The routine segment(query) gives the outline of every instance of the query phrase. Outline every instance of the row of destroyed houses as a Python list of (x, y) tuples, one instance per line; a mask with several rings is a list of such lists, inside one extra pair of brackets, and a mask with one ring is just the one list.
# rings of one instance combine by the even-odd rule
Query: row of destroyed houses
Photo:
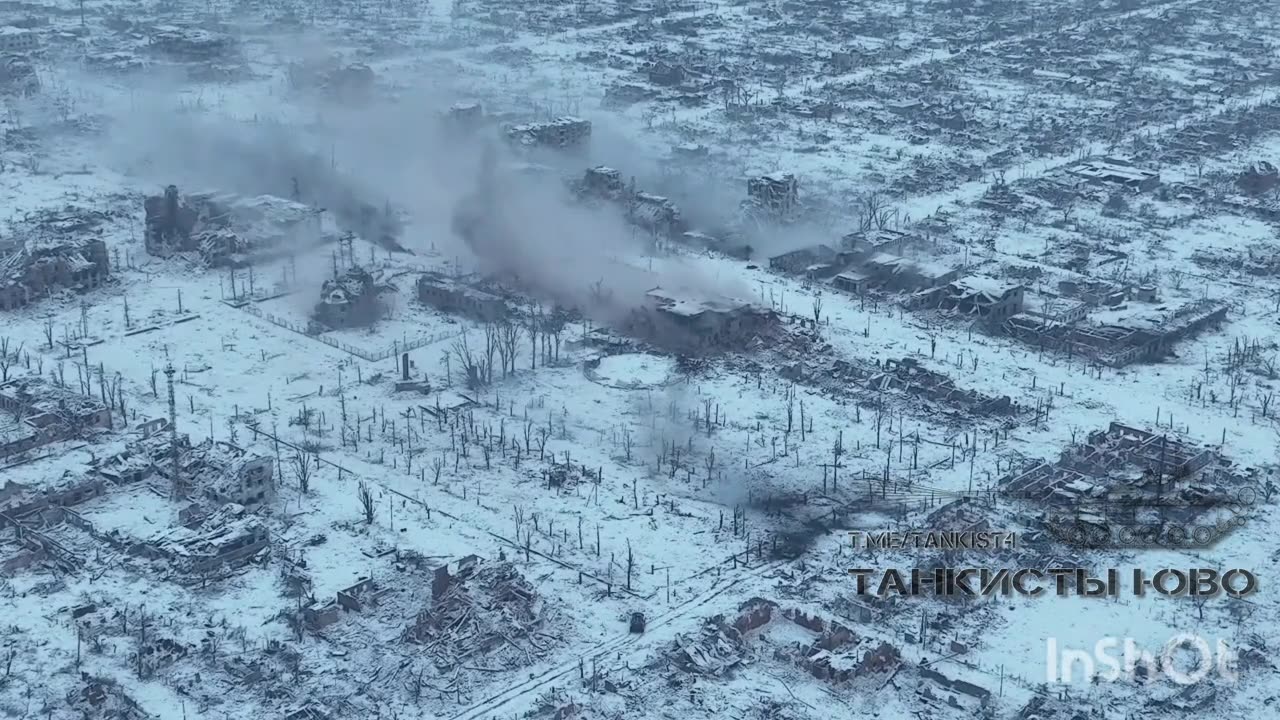
[[(673, 351), (693, 352), (734, 347), (744, 350), (752, 340), (766, 336), (779, 326), (778, 315), (749, 301), (681, 288), (654, 287), (646, 292), (639, 306), (627, 309), (618, 329), (641, 340)], [(519, 319), (515, 296), (491, 279), (468, 277), (457, 278), (435, 273), (425, 273), (419, 277), (417, 284), (418, 299), (424, 304), (444, 312), (459, 314), (480, 322), (496, 322)]]
[[(170, 434), (167, 420), (160, 418), (140, 423), (123, 451), (93, 460), (83, 473), (68, 472), (53, 482), (39, 488), (7, 479), (0, 491), (0, 528), (12, 529), (22, 552), (0, 563), (7, 573), (34, 563), (50, 561), (71, 572), (83, 565), (85, 550), (73, 547), (87, 535), (95, 543), (135, 556), (174, 561), (178, 569), (188, 573), (208, 573), (220, 566), (249, 560), (267, 548), (271, 539), (256, 511), (270, 506), (275, 498), (274, 459), (223, 441), (208, 440), (193, 444), (186, 435)], [(153, 492), (181, 503), (177, 525), (161, 529), (147, 537), (134, 537), (117, 529), (101, 530), (74, 509), (110, 493)]]
[[(909, 660), (898, 646), (872, 634), (855, 629), (860, 625), (875, 627), (881, 622), (880, 616), (893, 613), (891, 602), (874, 599), (869, 603), (850, 602), (854, 615), (845, 622), (812, 614), (797, 608), (782, 609), (777, 603), (759, 597), (743, 603), (732, 621), (720, 615), (706, 621), (699, 632), (679, 635), (669, 650), (673, 665), (690, 675), (715, 678), (730, 675), (739, 668), (761, 658), (759, 648), (767, 643), (774, 648), (770, 659), (797, 666), (820, 681), (838, 687), (870, 682), (866, 689), (878, 688), (891, 676), (907, 680), (914, 691), (913, 706), (939, 708), (947, 707), (967, 713), (976, 713), (994, 701), (993, 691), (952, 673), (944, 673), (926, 662)], [(940, 617), (917, 633), (907, 633), (903, 638), (908, 645), (925, 642), (924, 632), (944, 624)], [(952, 658), (969, 652), (966, 644), (951, 640), (948, 648)]]
[[(905, 293), (909, 307), (937, 308), (980, 321), (991, 330), (998, 330), (1038, 346), (1088, 358), (1110, 366), (1161, 360), (1175, 343), (1225, 320), (1228, 305), (1210, 300), (1195, 301), (1170, 310), (1159, 303), (1155, 285), (1132, 286), (1097, 280), (1060, 280), (1055, 290), (1033, 291), (1020, 282), (967, 273), (966, 269), (922, 256), (928, 244), (923, 238), (900, 231), (882, 230), (844, 236), (840, 250), (823, 244), (788, 252), (769, 259), (771, 270), (799, 276), (857, 296), (873, 291)], [(1097, 323), (1088, 321), (1094, 313), (1103, 319)]]

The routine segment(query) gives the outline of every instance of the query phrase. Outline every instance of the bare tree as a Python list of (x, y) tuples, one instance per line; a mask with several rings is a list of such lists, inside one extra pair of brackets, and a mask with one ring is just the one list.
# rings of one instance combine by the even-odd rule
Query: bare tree
[(304, 495), (309, 494), (310, 482), (317, 464), (318, 458), (313, 459), (312, 454), (300, 448), (296, 448), (290, 459), (293, 471), (298, 482), (300, 492)]
[(0, 381), (8, 381), (9, 377), (9, 372), (12, 365), (18, 358), (22, 350), (23, 344), (19, 344), (16, 350), (11, 351), (11, 343), (8, 337), (0, 338)]
[(358, 498), (362, 508), (364, 519), (367, 524), (372, 524), (374, 519), (375, 505), (375, 499), (370, 489), (364, 481), (361, 481), (357, 487)]
[(500, 346), (500, 334), (496, 322), (486, 322), (483, 327), (484, 333), (484, 348), (483, 383), (487, 385), (492, 382), (493, 372), (494, 357)]
[(820, 292), (815, 292), (813, 298), (812, 311), (815, 327), (820, 324), (823, 305), (822, 296)]
[(454, 357), (462, 369), (467, 380), (467, 386), (474, 390), (484, 385), (484, 370), (473, 353), (469, 345), (467, 332), (464, 330), (453, 344), (451, 351)]
[(505, 350), (506, 361), (510, 372), (515, 372), (517, 359), (519, 354), (518, 345), (520, 335), (520, 331), (518, 326), (508, 320), (504, 320), (499, 329), (500, 347)]

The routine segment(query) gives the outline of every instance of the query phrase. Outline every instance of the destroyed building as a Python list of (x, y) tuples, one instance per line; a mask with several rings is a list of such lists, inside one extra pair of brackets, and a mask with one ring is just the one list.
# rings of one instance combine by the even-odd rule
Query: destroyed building
[(967, 412), (984, 414), (1011, 413), (1017, 409), (1009, 396), (990, 397), (973, 390), (958, 387), (953, 379), (942, 373), (927, 369), (915, 358), (903, 358), (898, 360), (886, 359), (882, 365), (881, 370), (868, 378), (867, 387), (875, 391), (898, 389), (925, 400), (942, 403), (962, 408)]
[(0, 409), (11, 416), (0, 420), (0, 455), (6, 457), (48, 444), (74, 438), (96, 429), (103, 430), (112, 428), (113, 420), (110, 408), (100, 400), (80, 393), (38, 377), (23, 377), (0, 384)]
[[(274, 478), (274, 458), (267, 455), (258, 455), (229, 442), (207, 439), (199, 444), (184, 449), (179, 457), (180, 481), (185, 495), (194, 501), (205, 500), (216, 507), (233, 504), (251, 509), (270, 504), (276, 497)], [(164, 475), (171, 474), (170, 466), (162, 461), (156, 468)]]
[(367, 326), (375, 322), (382, 315), (382, 306), (379, 298), (380, 290), (371, 273), (355, 265), (339, 276), (325, 280), (321, 289), (321, 300), (315, 307), (313, 314), (315, 321), (329, 328), (338, 328)]
[(1197, 446), (1166, 433), (1154, 433), (1114, 422), (1105, 430), (1091, 433), (1083, 442), (1066, 448), (1055, 462), (1030, 463), (999, 480), (1000, 492), (1047, 509), (1044, 522), (1055, 533), (1088, 528), (1093, 531), (1122, 526), (1163, 528), (1168, 523), (1181, 524), (1184, 535), (1179, 542), (1203, 545), (1217, 539), (1227, 526), (1218, 521), (1231, 517), (1218, 512), (1232, 503), (1245, 479), (1231, 463), (1213, 448)]
[(39, 91), (41, 86), (34, 64), (27, 58), (21, 55), (0, 53), (0, 95), (11, 94), (23, 97), (33, 95)]
[(950, 266), (942, 262), (925, 259), (909, 259), (901, 256), (883, 252), (875, 252), (861, 262), (861, 271), (870, 277), (873, 283), (888, 290), (912, 292), (940, 287), (958, 278), (962, 272), (960, 268)]
[(590, 121), (574, 117), (564, 116), (548, 122), (528, 123), (508, 126), (503, 131), (509, 142), (520, 147), (532, 148), (537, 147), (556, 149), (566, 149), (582, 147), (588, 143), (591, 135), (591, 125)]
[(1095, 313), (1088, 322), (1062, 323), (1024, 313), (1012, 316), (1004, 322), (1003, 329), (1011, 335), (1036, 346), (1090, 359), (1105, 366), (1116, 367), (1145, 362), (1159, 362), (1171, 353), (1175, 344), (1225, 320), (1228, 306), (1223, 303), (1207, 299), (1190, 303), (1171, 310), (1160, 308), (1141, 309), (1123, 308)]
[(0, 310), (10, 310), (22, 307), (62, 289), (82, 291), (98, 287), (110, 277), (110, 268), (106, 244), (99, 238), (54, 237), (19, 239), (4, 254), (0, 254)]
[(145, 539), (137, 551), (156, 559), (170, 560), (182, 572), (193, 574), (207, 574), (223, 566), (242, 564), (270, 548), (270, 536), (266, 528), (257, 517), (246, 513), (245, 508), (236, 504), (228, 504), (197, 521), (160, 531)]
[(986, 276), (968, 275), (951, 281), (944, 286), (926, 291), (921, 301), (964, 316), (971, 316), (986, 321), (998, 324), (1023, 311), (1025, 288), (1022, 284), (1007, 282)]
[(697, 292), (654, 288), (646, 293), (646, 303), (642, 308), (632, 311), (627, 330), (647, 341), (679, 352), (694, 352), (730, 349), (746, 349), (753, 341), (769, 333), (779, 323), (776, 314), (743, 301), (720, 297), (708, 297)]
[(854, 256), (853, 252), (841, 252), (823, 243), (789, 251), (769, 258), (769, 266), (771, 270), (784, 273), (803, 276), (812, 279), (829, 277), (840, 272), (840, 269), (852, 262)]
[(239, 43), (231, 36), (194, 27), (161, 26), (156, 28), (149, 38), (148, 46), (151, 51), (173, 60), (188, 62), (207, 62), (232, 59), (239, 53)]
[(165, 258), (177, 252), (195, 252), (210, 266), (242, 266), (254, 259), (293, 252), (323, 241), (320, 211), (297, 202), (269, 195), (247, 198), (232, 194), (201, 193), (180, 197), (177, 186), (169, 185), (161, 196), (152, 196), (145, 199), (145, 247), (150, 254)]
[(501, 297), (478, 287), (474, 278), (453, 278), (435, 273), (425, 273), (417, 280), (417, 291), (419, 300), (424, 304), (444, 312), (459, 314), (481, 322), (497, 321), (507, 316), (510, 312), (507, 302)]
[(148, 713), (114, 680), (104, 677), (92, 677), (82, 672), (82, 684), (76, 689), (68, 691), (65, 697), (66, 702), (77, 716), (88, 720), (154, 720), (155, 716)]
[(445, 113), (445, 119), (451, 129), (467, 131), (474, 131), (484, 124), (486, 118), (483, 106), (477, 102), (458, 102), (451, 105)]
[(17, 53), (25, 53), (33, 51), (39, 48), (39, 41), (35, 32), (28, 29), (9, 26), (0, 26), (0, 54)]
[(687, 229), (687, 225), (680, 211), (671, 200), (665, 197), (646, 192), (636, 192), (631, 195), (626, 217), (632, 222), (656, 235), (669, 238), (680, 235)]
[(606, 166), (597, 166), (587, 169), (579, 185), (578, 191), (580, 195), (616, 201), (622, 199), (626, 196), (627, 190), (620, 172), (616, 169)]
[(1088, 160), (1068, 167), (1066, 173), (1080, 181), (1092, 184), (1119, 187), (1135, 191), (1144, 192), (1152, 190), (1159, 186), (1161, 179), (1158, 172), (1137, 167), (1123, 160), (1112, 158), (1101, 158)]
[(750, 206), (763, 210), (772, 215), (781, 217), (790, 215), (797, 207), (799, 202), (798, 185), (795, 176), (789, 173), (776, 173), (749, 178), (747, 182), (747, 201)]

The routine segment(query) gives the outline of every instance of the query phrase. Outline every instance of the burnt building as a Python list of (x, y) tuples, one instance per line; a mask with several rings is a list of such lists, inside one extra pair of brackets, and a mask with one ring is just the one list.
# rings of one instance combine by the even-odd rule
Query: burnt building
[(778, 323), (776, 314), (743, 301), (721, 297), (709, 297), (692, 292), (654, 288), (646, 293), (644, 306), (632, 312), (628, 329), (639, 337), (656, 345), (680, 352), (696, 352), (731, 349), (746, 349), (752, 341), (768, 333)]
[(529, 148), (538, 147), (557, 149), (575, 148), (585, 146), (590, 140), (592, 126), (589, 121), (575, 117), (565, 116), (548, 122), (528, 123), (508, 126), (504, 131), (509, 142), (516, 146)]
[(445, 312), (458, 314), (483, 322), (499, 320), (507, 316), (509, 311), (506, 301), (501, 297), (477, 287), (474, 282), (469, 282), (464, 279), (457, 279), (434, 273), (426, 273), (417, 280), (417, 289), (419, 300), (424, 304)]
[(379, 299), (380, 289), (371, 274), (357, 266), (349, 269), (343, 274), (325, 281), (322, 286), (320, 302), (316, 305), (313, 313), (315, 321), (330, 328), (336, 328), (371, 325), (382, 315), (382, 307)]
[(180, 252), (197, 253), (208, 266), (243, 266), (255, 259), (296, 251), (321, 242), (323, 238), (320, 211), (301, 203), (269, 195), (246, 197), (233, 194), (197, 193), (181, 197), (177, 186), (169, 185), (162, 195), (148, 197), (143, 201), (146, 216), (144, 243), (148, 253), (165, 258)]
[(678, 207), (669, 198), (645, 192), (633, 193), (628, 208), (628, 218), (637, 225), (657, 235), (672, 237), (679, 235), (687, 229), (687, 225)]
[(747, 182), (748, 204), (778, 216), (790, 215), (797, 207), (799, 202), (797, 181), (794, 175), (787, 173), (774, 173), (751, 178)]

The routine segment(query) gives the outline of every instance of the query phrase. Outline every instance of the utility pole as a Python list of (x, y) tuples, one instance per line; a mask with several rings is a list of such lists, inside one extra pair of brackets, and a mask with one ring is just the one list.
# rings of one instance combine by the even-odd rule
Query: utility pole
[(183, 495), (180, 476), (180, 454), (176, 426), (176, 409), (174, 383), (175, 370), (171, 362), (167, 362), (164, 372), (167, 379), (167, 387), (169, 419), (169, 425), (172, 460), (171, 479), (171, 493), (173, 499), (179, 499)]

